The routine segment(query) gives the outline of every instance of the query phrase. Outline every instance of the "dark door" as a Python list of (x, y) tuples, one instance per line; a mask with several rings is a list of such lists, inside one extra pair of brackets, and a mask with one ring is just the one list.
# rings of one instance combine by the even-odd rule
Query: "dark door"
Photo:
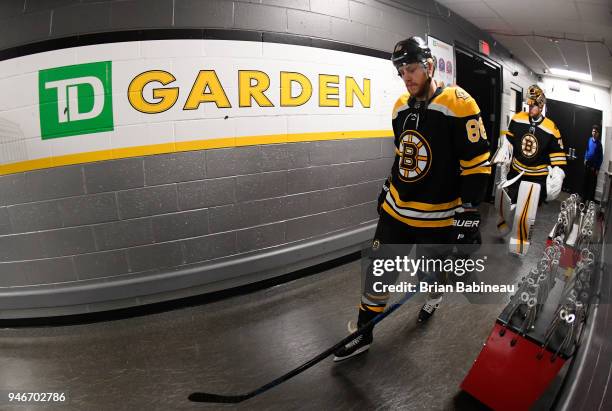
[(546, 116), (550, 118), (558, 127), (562, 137), (566, 154), (569, 154), (571, 148), (576, 153), (573, 157), (568, 155), (568, 164), (566, 168), (566, 176), (563, 186), (564, 191), (581, 194), (584, 175), (584, 157), (589, 139), (591, 135), (592, 126), (595, 124), (601, 125), (602, 121), (602, 111), (569, 103), (548, 99), (546, 109)]
[[(497, 63), (481, 56), (463, 49), (456, 47), (457, 85), (466, 90), (476, 101), (481, 111), (481, 114), (488, 138), (491, 144), (490, 149), (493, 154), (497, 146), (500, 129), (501, 97), (502, 74), (500, 67)], [(494, 176), (492, 173), (487, 190), (487, 200), (492, 200), (492, 195)]]

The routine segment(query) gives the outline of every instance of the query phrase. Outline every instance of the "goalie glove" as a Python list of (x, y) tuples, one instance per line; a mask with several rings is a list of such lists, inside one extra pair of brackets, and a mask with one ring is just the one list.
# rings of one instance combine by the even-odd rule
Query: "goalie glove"
[(491, 159), (491, 164), (497, 164), (499, 172), (497, 173), (496, 182), (497, 185), (501, 185), (505, 183), (507, 176), (508, 172), (509, 172), (513, 154), (513, 147), (511, 143), (507, 140), (506, 135), (501, 134), (503, 135), (499, 138), (498, 147), (496, 151), (493, 155)]
[(550, 167), (549, 165), (548, 169), (549, 173), (546, 180), (547, 201), (551, 201), (557, 198), (560, 193), (565, 175), (564, 171), (559, 167)]
[(379, 214), (380, 215), (382, 211), (382, 206), (385, 200), (386, 196), (389, 191), (390, 187), (391, 176), (389, 176), (386, 180), (379, 195), (378, 199), (377, 210)]
[(505, 164), (509, 165), (511, 163), (513, 154), (513, 147), (511, 143), (507, 139), (505, 134), (500, 137), (498, 144), (498, 147), (491, 159), (491, 164)]

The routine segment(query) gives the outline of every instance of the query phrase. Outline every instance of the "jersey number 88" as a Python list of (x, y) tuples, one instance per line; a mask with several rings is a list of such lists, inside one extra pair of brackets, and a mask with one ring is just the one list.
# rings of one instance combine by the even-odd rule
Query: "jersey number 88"
[(466, 128), (468, 140), (473, 143), (476, 143), (480, 138), (487, 139), (486, 133), (483, 122), (481, 116), (477, 119), (471, 119), (466, 122)]

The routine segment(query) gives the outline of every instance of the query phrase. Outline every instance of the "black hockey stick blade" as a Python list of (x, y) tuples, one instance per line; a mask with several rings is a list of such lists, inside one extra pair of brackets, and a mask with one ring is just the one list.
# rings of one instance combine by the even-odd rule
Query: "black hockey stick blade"
[(230, 395), (223, 395), (201, 392), (195, 392), (189, 395), (188, 399), (193, 402), (214, 403), (238, 403), (244, 401), (260, 394), (282, 383), (299, 374), (320, 362), (332, 354), (338, 349), (354, 339), (370, 327), (378, 323), (400, 307), (416, 293), (407, 293), (403, 298), (372, 319), (363, 326), (320, 354), (285, 374), (246, 394)]
[(248, 394), (238, 395), (222, 395), (200, 392), (195, 392), (189, 395), (188, 399), (193, 402), (216, 403), (239, 403), (251, 397)]

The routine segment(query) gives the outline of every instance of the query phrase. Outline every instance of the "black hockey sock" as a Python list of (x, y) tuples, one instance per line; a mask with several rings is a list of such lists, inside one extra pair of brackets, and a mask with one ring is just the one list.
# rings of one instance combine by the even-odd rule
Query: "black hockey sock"
[(380, 306), (372, 306), (361, 304), (359, 310), (358, 320), (357, 324), (358, 328), (360, 328), (371, 320), (379, 314), (384, 310), (384, 306), (378, 307)]

